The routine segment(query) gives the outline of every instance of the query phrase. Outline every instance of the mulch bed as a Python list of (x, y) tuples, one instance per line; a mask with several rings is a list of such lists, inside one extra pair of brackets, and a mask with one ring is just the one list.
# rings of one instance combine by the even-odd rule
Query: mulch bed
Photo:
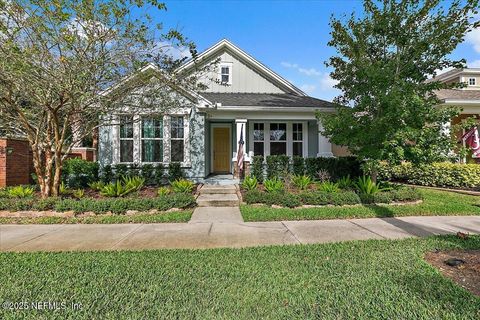
[[(430, 252), (425, 255), (425, 260), (433, 266), (440, 270), (441, 273), (452, 280), (460, 286), (468, 290), (474, 294), (480, 297), (480, 250), (451, 250), (447, 251), (442, 251)], [(449, 266), (444, 262), (453, 258), (460, 259), (465, 262), (457, 266)]]

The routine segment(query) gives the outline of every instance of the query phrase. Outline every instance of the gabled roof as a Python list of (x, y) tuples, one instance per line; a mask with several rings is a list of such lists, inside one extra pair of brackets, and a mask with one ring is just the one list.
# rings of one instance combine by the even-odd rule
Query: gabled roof
[(195, 60), (191, 59), (177, 69), (176, 72), (181, 73), (188, 72), (194, 68), (196, 64), (201, 64), (207, 61), (212, 57), (224, 50), (226, 50), (231, 53), (251, 68), (276, 85), (288, 92), (301, 96), (307, 96), (304, 92), (282, 77), (260, 62), (225, 38), (221, 40), (197, 56)]
[[(145, 76), (152, 75), (169, 79), (169, 76), (164, 72), (156, 65), (151, 62), (144, 67), (140, 69), (134, 73), (126, 76), (121, 81), (100, 93), (102, 95), (108, 95), (116, 90), (120, 89), (126, 85), (131, 81), (133, 81), (139, 77), (143, 75)], [(185, 97), (201, 102), (204, 107), (212, 106), (212, 103), (202, 96), (192, 90), (186, 89), (182, 87), (176, 86), (171, 88), (185, 95)]]
[(480, 90), (468, 90), (446, 89), (442, 89), (435, 92), (435, 93), (439, 99), (443, 101), (443, 103), (453, 102), (462, 103), (480, 103)]
[(457, 68), (459, 69), (454, 69), (438, 75), (435, 77), (428, 80), (428, 81), (432, 81), (436, 80), (437, 81), (447, 81), (451, 79), (455, 78), (461, 75), (462, 74), (476, 74), (480, 75), (480, 68)]
[(201, 95), (216, 104), (220, 103), (222, 107), (268, 107), (291, 108), (334, 109), (334, 104), (324, 100), (306, 96), (299, 96), (294, 94), (258, 93), (227, 93), (205, 92)]

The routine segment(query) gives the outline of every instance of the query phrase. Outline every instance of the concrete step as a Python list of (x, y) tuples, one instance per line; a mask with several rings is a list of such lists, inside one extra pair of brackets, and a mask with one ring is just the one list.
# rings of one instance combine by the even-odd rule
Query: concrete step
[(235, 194), (236, 190), (235, 186), (222, 186), (214, 185), (216, 186), (208, 185), (204, 185), (200, 190), (200, 194)]
[(197, 205), (200, 207), (232, 207), (239, 206), (239, 200), (236, 194), (201, 194), (197, 199)]

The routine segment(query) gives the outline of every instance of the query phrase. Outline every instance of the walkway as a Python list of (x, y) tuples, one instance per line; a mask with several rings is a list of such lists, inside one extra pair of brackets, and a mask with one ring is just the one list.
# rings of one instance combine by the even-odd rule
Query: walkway
[[(89, 225), (0, 225), (0, 251), (79, 251), (102, 250), (135, 250), (169, 248), (193, 248), (246, 247), (268, 245), (304, 244), (354, 240), (377, 239), (394, 239), (417, 236), (421, 237), (439, 234), (453, 234), (459, 231), (474, 234), (480, 234), (480, 216), (450, 217), (415, 217), (301, 221), (261, 222), (240, 222), (236, 213), (237, 208), (217, 208), (215, 212), (206, 210), (199, 218), (188, 223)], [(212, 222), (208, 217), (218, 217), (219, 215), (223, 217)]]

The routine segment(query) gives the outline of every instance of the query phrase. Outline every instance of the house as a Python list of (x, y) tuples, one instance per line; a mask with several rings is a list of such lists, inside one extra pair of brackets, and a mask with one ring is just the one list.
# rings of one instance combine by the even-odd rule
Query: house
[[(441, 101), (441, 106), (454, 106), (462, 108), (459, 116), (452, 119), (451, 123), (447, 124), (449, 126), (455, 125), (459, 123), (464, 119), (472, 117), (476, 118), (480, 123), (480, 68), (463, 68), (461, 69), (456, 69), (446, 72), (435, 77), (435, 80), (447, 83), (464, 83), (466, 87), (455, 89), (443, 89), (436, 92), (437, 96)], [(460, 138), (464, 132), (458, 132), (458, 137)], [(476, 159), (476, 162), (480, 162), (480, 159)]]
[[(334, 106), (330, 102), (311, 97), (245, 52), (227, 40), (222, 40), (200, 54), (196, 60), (206, 64), (216, 60), (214, 76), (219, 81), (213, 81), (211, 76), (204, 78), (209, 88), (200, 94), (184, 91), (185, 103), (184, 107), (172, 114), (164, 115), (160, 118), (147, 115), (129, 114), (118, 115), (120, 121), (116, 125), (101, 126), (99, 134), (99, 149), (98, 158), (101, 165), (125, 163), (142, 165), (146, 163), (167, 165), (171, 162), (180, 162), (186, 175), (192, 179), (201, 181), (212, 175), (225, 175), (231, 179), (231, 175), (237, 176), (236, 167), (238, 144), (241, 135), (245, 143), (244, 171), (248, 173), (248, 165), (254, 155), (281, 155), (311, 157), (329, 157), (346, 155), (345, 149), (332, 144), (320, 133), (321, 125), (315, 117), (316, 111), (325, 112), (334, 112)], [(187, 75), (195, 70), (195, 62), (189, 61), (180, 67), (176, 72)], [(159, 71), (155, 65), (148, 65), (139, 72), (144, 73)]]

